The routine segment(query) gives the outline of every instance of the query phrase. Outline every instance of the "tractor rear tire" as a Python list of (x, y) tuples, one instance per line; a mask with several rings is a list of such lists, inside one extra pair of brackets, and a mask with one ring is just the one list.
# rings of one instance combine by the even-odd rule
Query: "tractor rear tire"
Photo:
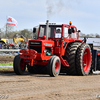
[(18, 56), (15, 56), (13, 63), (13, 67), (14, 71), (17, 75), (23, 75), (25, 71), (26, 67), (26, 65), (23, 58), (22, 60), (20, 57), (20, 55), (16, 55)]
[(37, 65), (29, 66), (29, 64), (27, 64), (27, 68), (29, 73), (34, 74), (48, 74), (47, 71), (47, 69), (45, 65)]
[(31, 67), (28, 63), (27, 65), (27, 69), (29, 73), (33, 74), (34, 73), (34, 69), (32, 65)]
[(34, 74), (38, 74), (39, 72), (39, 70), (38, 65), (36, 65), (30, 66), (28, 63), (27, 68), (29, 73)]
[(78, 48), (76, 58), (76, 67), (78, 75), (80, 75), (84, 76), (89, 74), (91, 69), (92, 60), (92, 56), (90, 46), (89, 45), (84, 43), (85, 44), (83, 44)]
[(49, 74), (51, 77), (55, 77), (59, 75), (61, 67), (61, 63), (59, 57), (57, 56), (51, 56), (50, 60), (49, 58), (48, 67)]
[(82, 44), (79, 42), (76, 42), (69, 44), (67, 48), (66, 49), (64, 59), (66, 59), (67, 63), (68, 61), (69, 67), (67, 67), (66, 72), (68, 75), (77, 75), (76, 66), (75, 65), (76, 61), (75, 63), (76, 55), (76, 54), (78, 47)]

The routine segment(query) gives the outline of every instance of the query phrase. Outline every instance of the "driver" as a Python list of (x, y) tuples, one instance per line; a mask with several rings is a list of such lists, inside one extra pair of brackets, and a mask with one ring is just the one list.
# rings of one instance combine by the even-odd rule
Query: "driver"
[(56, 33), (60, 33), (60, 29), (58, 29), (57, 28)]

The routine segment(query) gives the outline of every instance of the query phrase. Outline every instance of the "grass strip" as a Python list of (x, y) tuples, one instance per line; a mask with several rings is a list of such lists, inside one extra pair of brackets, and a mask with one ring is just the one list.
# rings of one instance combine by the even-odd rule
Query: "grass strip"
[(12, 61), (11, 63), (0, 63), (0, 66), (13, 66), (13, 65)]
[(14, 69), (11, 67), (3, 67), (5, 68), (1, 67), (0, 70), (9, 69)]

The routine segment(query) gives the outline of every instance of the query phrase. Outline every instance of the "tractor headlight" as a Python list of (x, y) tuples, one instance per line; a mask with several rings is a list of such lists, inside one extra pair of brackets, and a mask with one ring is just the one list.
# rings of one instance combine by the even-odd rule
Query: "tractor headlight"
[(45, 54), (47, 51), (48, 50), (44, 50)]

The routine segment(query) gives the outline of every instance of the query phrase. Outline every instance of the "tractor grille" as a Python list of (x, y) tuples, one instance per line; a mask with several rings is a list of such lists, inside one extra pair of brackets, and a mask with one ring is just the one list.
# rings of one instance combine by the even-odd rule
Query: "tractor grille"
[(41, 42), (39, 41), (30, 41), (30, 45), (41, 45)]
[(38, 47), (30, 46), (30, 49), (34, 49), (35, 50), (39, 53), (41, 53), (41, 47)]

